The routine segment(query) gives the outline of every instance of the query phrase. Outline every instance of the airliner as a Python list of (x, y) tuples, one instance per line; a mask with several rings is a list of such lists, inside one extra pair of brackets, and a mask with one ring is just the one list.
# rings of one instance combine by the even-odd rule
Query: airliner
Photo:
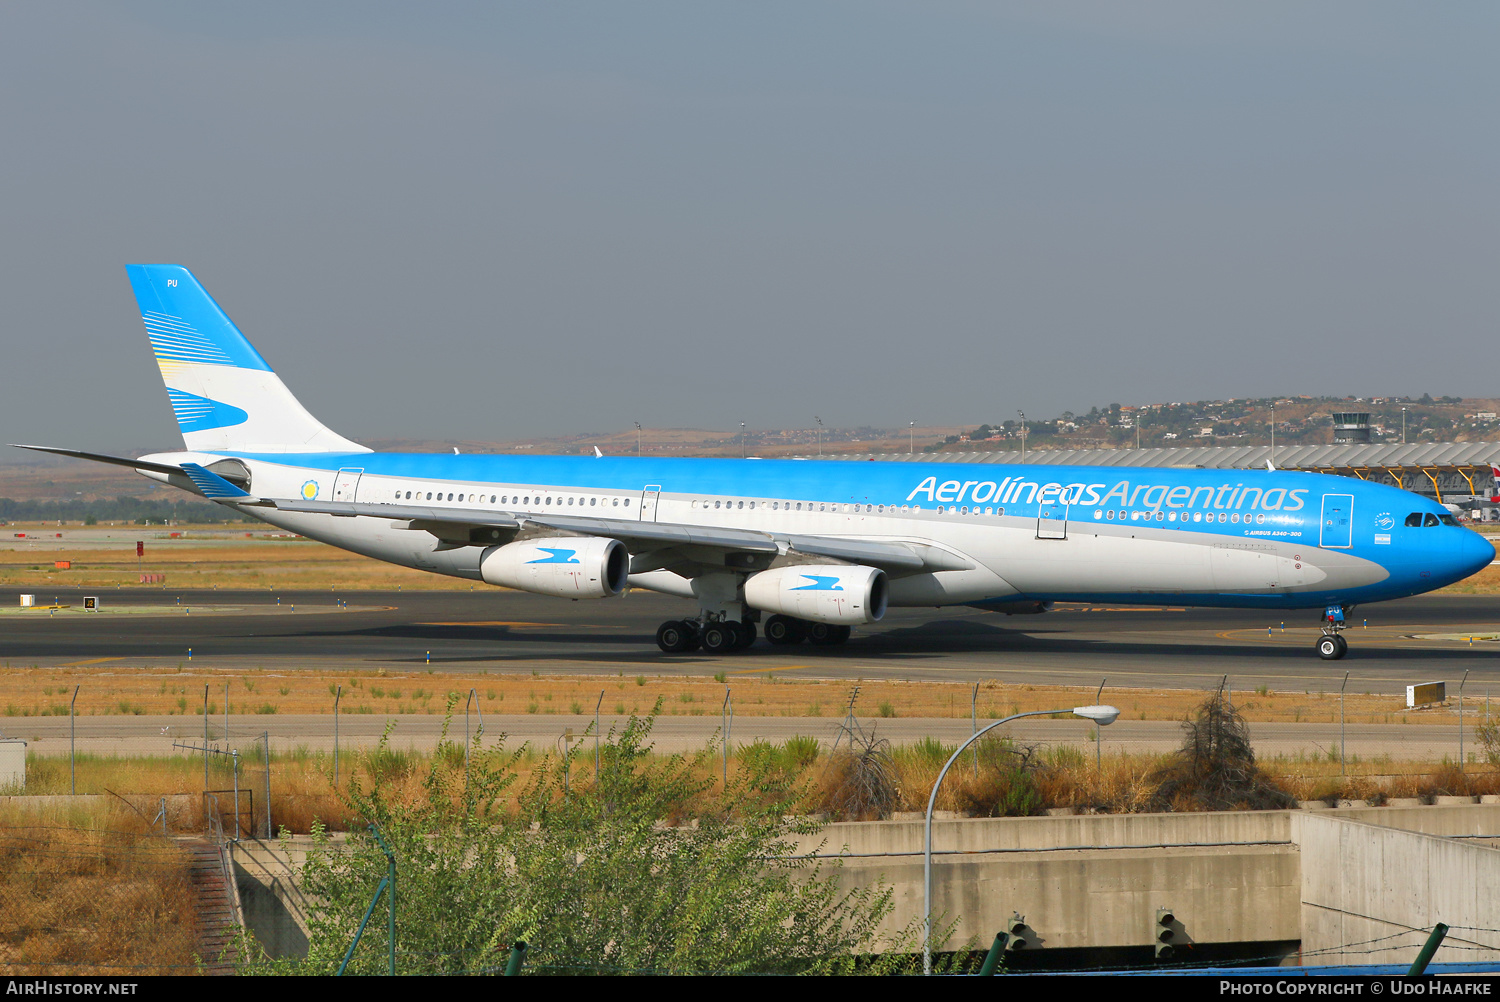
[(1423, 593), (1459, 581), (1495, 560), (1495, 549), (1436, 502), (1394, 487), (1331, 475), (1286, 471), (674, 458), (439, 454), (373, 451), (332, 431), (307, 411), (186, 267), (168, 264), (134, 264), (126, 269), (185, 444), (183, 451), (129, 458), (48, 446), (23, 448), (121, 465), (271, 525), (380, 560), (475, 582), (562, 598), (608, 600), (636, 587), (682, 598), (692, 613), (660, 625), (655, 637), (662, 652), (728, 654), (763, 638), (775, 645), (844, 643), (854, 627), (878, 622), (890, 607), (970, 606), (1007, 614), (1044, 612), (1059, 602), (1197, 606), (1319, 611), (1318, 657), (1338, 660), (1348, 651), (1343, 631), (1353, 606)]

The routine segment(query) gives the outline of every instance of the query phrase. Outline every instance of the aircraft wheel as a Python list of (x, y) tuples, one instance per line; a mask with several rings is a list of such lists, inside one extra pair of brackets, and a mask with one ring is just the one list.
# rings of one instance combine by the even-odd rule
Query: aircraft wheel
[(757, 636), (757, 632), (755, 624), (749, 621), (742, 621), (737, 624), (740, 635), (739, 641), (737, 645), (737, 649), (746, 649), (753, 645)]
[(684, 621), (667, 621), (659, 626), (656, 637), (656, 641), (660, 649), (666, 653), (679, 653), (691, 650), (696, 640), (696, 632)]
[(1316, 648), (1319, 657), (1324, 660), (1337, 660), (1344, 656), (1348, 645), (1337, 635), (1322, 635), (1317, 641)]
[(805, 637), (806, 633), (803, 624), (794, 618), (778, 614), (768, 618), (765, 624), (765, 638), (774, 645), (793, 645), (801, 642)]
[(711, 654), (725, 654), (731, 652), (737, 647), (741, 634), (736, 624), (728, 622), (710, 624), (704, 627), (701, 636), (703, 650)]
[(829, 646), (843, 643), (849, 639), (851, 632), (851, 628), (847, 626), (839, 626), (821, 623), (810, 622), (805, 625), (808, 641), (814, 645)]
[(1335, 635), (1339, 645), (1339, 652), (1338, 656), (1341, 660), (1347, 653), (1348, 649), (1348, 643), (1342, 635)]

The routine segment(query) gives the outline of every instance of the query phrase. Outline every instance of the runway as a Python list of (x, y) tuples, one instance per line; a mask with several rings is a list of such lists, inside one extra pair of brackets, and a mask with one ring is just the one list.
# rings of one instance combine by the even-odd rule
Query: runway
[[(688, 613), (687, 602), (639, 592), (610, 601), (575, 602), (507, 591), (326, 593), (129, 590), (101, 592), (102, 613), (28, 611), (0, 616), (0, 660), (9, 666), (153, 666), (187, 663), (240, 671), (427, 669), (442, 671), (692, 676), (765, 674), (838, 679), (875, 678), (1094, 685), (1106, 675), (1112, 687), (1205, 688), (1227, 674), (1236, 688), (1335, 690), (1348, 670), (1351, 691), (1398, 694), (1411, 682), (1442, 678), (1453, 686), (1469, 670), (1469, 693), (1480, 694), (1500, 681), (1500, 641), (1468, 638), (1500, 636), (1500, 596), (1427, 596), (1358, 609), (1347, 634), (1351, 652), (1343, 661), (1322, 662), (1312, 653), (1318, 613), (1310, 610), (1285, 616), (1238, 610), (1066, 607), (1045, 615), (1008, 617), (966, 608), (891, 611), (881, 623), (860, 629), (841, 647), (773, 647), (761, 640), (751, 650), (728, 656), (664, 655), (653, 644), (658, 623)], [(79, 608), (84, 593), (58, 591), (56, 601)], [(17, 609), (17, 592), (4, 591), (0, 606)]]

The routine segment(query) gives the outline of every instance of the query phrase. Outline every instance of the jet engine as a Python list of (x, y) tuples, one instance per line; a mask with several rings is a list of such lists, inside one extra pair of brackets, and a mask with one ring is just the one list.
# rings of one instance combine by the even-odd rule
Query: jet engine
[(745, 602), (753, 608), (810, 621), (836, 625), (873, 623), (880, 620), (886, 612), (888, 597), (888, 581), (885, 573), (877, 568), (855, 565), (793, 565), (760, 572), (747, 577), (744, 587)]
[(479, 560), (482, 579), (487, 583), (545, 595), (573, 598), (604, 598), (618, 596), (627, 586), (629, 557), (626, 547), (618, 540), (596, 537), (531, 538), (487, 549)]

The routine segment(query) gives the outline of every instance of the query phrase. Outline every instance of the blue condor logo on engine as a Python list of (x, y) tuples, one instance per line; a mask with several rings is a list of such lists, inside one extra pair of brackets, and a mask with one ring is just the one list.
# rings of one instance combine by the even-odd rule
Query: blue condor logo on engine
[(1223, 510), (1297, 511), (1303, 509), (1308, 489), (1264, 488), (1239, 484), (1192, 487), (1186, 485), (1136, 484), (1123, 480), (1111, 486), (1104, 484), (1041, 482), (1009, 477), (999, 482), (951, 481), (939, 483), (935, 476), (924, 479), (906, 498), (908, 502), (924, 496), (931, 503), (954, 504), (962, 503), (1011, 505), (1024, 503), (1142, 507), (1154, 510), (1195, 508)]
[(837, 576), (822, 576), (806, 574), (801, 575), (813, 583), (789, 589), (793, 591), (810, 590), (817, 590), (838, 591), (845, 590), (839, 585)]
[(580, 563), (576, 556), (576, 550), (568, 549), (558, 549), (539, 547), (542, 552), (549, 554), (549, 556), (530, 561), (527, 564), (575, 564)]

